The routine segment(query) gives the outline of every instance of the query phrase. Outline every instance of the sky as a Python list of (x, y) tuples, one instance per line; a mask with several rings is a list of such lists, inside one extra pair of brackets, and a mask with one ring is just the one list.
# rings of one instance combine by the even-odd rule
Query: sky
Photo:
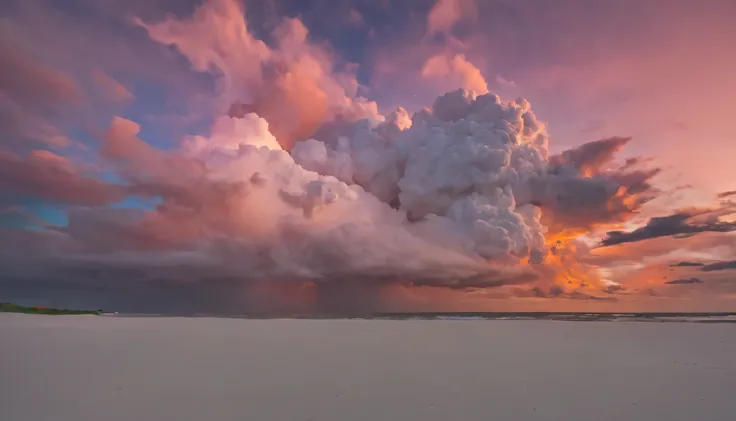
[(736, 54), (732, 53), (734, 3), (724, 0), (651, 2), (586, 0), (309, 0), (69, 0), (10, 0), (0, 8), (0, 299), (20, 303), (102, 308), (113, 311), (193, 313), (435, 311), (736, 311), (736, 146), (730, 126), (730, 101), (736, 94)]

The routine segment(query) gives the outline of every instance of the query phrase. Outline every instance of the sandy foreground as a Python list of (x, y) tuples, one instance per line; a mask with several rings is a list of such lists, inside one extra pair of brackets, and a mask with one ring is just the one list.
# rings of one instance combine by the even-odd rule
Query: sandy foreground
[(241, 421), (476, 420), (597, 420), (726, 421), (736, 414), (736, 324), (516, 321), (247, 320), (239, 319), (129, 318), (82, 316), (44, 316), (0, 314), (0, 417), (4, 421), (123, 421), (189, 420), (204, 421), (235, 420)]

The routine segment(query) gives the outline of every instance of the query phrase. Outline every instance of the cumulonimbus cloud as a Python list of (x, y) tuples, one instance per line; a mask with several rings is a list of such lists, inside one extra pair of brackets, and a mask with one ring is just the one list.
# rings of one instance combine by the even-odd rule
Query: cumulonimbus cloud
[[(395, 284), (461, 289), (473, 289), (534, 282), (543, 272), (519, 261), (541, 264), (546, 253), (545, 228), (540, 221), (543, 211), (559, 212), (559, 201), (546, 199), (547, 191), (536, 187), (585, 179), (582, 162), (599, 162), (589, 157), (571, 164), (564, 174), (555, 169), (564, 164), (548, 162), (546, 127), (538, 121), (525, 100), (502, 103), (498, 97), (460, 90), (439, 97), (432, 107), (410, 117), (400, 108), (380, 122), (368, 119), (354, 123), (328, 142), (313, 139), (297, 142), (290, 151), (285, 151), (270, 132), (268, 122), (252, 113), (241, 119), (222, 116), (213, 124), (210, 135), (185, 138), (177, 150), (163, 152), (139, 138), (140, 125), (117, 117), (105, 135), (101, 153), (123, 181), (126, 190), (138, 196), (159, 198), (161, 202), (154, 210), (92, 209), (69, 212), (69, 226), (56, 230), (71, 240), (68, 257), (59, 254), (55, 264), (108, 263), (118, 268), (128, 265), (160, 278), (187, 278), (197, 273), (249, 282), (270, 282), (296, 284), (338, 285), (348, 280), (378, 287)], [(161, 258), (155, 267), (147, 256), (173, 256), (189, 253), (188, 275), (181, 274), (176, 259)], [(617, 179), (601, 173), (595, 183), (615, 183)], [(584, 297), (560, 288), (559, 296)], [(602, 199), (604, 204), (616, 195), (612, 194)]]
[[(372, 288), (418, 286), (459, 290), (519, 286), (517, 295), (596, 299), (592, 293), (576, 290), (590, 285), (585, 276), (581, 285), (555, 284), (558, 270), (544, 267), (550, 240), (566, 230), (583, 231), (596, 226), (626, 221), (657, 193), (650, 183), (658, 169), (639, 170), (615, 164), (616, 155), (631, 139), (616, 137), (591, 142), (557, 155), (550, 155), (546, 125), (540, 122), (525, 99), (506, 101), (488, 92), (481, 75), (458, 59), (437, 62), (442, 75), (470, 70), (472, 90), (458, 89), (437, 97), (431, 107), (410, 115), (403, 107), (381, 115), (376, 104), (358, 95), (354, 72), (342, 69), (327, 48), (311, 41), (301, 21), (287, 18), (274, 32), (271, 46), (249, 33), (241, 4), (234, 0), (208, 0), (189, 17), (152, 22), (136, 21), (155, 42), (176, 47), (196, 71), (215, 74), (218, 82), (218, 115), (206, 134), (185, 136), (175, 148), (161, 149), (144, 140), (139, 123), (117, 116), (101, 138), (100, 157), (117, 182), (89, 179), (46, 152), (36, 152), (24, 160), (17, 155), (0, 156), (20, 170), (32, 166), (32, 174), (10, 187), (31, 186), (32, 194), (79, 206), (67, 210), (68, 224), (43, 233), (54, 247), (39, 249), (51, 269), (70, 278), (126, 282), (132, 278), (205, 282), (213, 278), (272, 285), (311, 285), (319, 289), (355, 283)], [(151, 209), (112, 208), (104, 206), (128, 197), (156, 201)], [(31, 258), (15, 259), (12, 276), (38, 277), (38, 267), (19, 265)], [(575, 254), (559, 246), (552, 254), (562, 263)], [(543, 290), (537, 283), (543, 276), (549, 278)], [(121, 100), (128, 95), (115, 88)], [(18, 257), (11, 250), (0, 255)], [(42, 237), (34, 233), (33, 245)], [(44, 170), (35, 167), (42, 160)]]

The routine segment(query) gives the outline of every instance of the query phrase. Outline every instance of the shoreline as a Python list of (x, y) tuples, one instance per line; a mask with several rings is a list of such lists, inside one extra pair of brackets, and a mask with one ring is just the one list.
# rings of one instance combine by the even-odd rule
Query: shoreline
[(100, 315), (104, 312), (101, 310), (85, 310), (65, 309), (42, 306), (24, 306), (7, 302), (0, 302), (0, 313), (24, 314), (41, 315), (49, 315), (53, 316), (64, 315)]
[(444, 320), (467, 321), (522, 321), (526, 320), (545, 321), (587, 322), (672, 323), (686, 323), (725, 324), (736, 323), (736, 313), (582, 313), (490, 313), (406, 313), (367, 315), (248, 315), (204, 314), (144, 314), (95, 311), (56, 310), (67, 312), (52, 313), (12, 311), (0, 311), (0, 314), (21, 314), (59, 316), (86, 315), (114, 318), (166, 318), (189, 319), (231, 319), (254, 320), (362, 320), (391, 321), (414, 320), (440, 321)]

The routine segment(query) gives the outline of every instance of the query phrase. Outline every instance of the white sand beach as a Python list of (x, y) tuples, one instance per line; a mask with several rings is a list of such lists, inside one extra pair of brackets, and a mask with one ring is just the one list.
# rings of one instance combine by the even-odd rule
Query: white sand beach
[(47, 316), (0, 314), (0, 417), (4, 421), (165, 421), (377, 421), (599, 420), (726, 421), (736, 414), (736, 324), (514, 321), (257, 320), (178, 318), (136, 318), (81, 316)]

